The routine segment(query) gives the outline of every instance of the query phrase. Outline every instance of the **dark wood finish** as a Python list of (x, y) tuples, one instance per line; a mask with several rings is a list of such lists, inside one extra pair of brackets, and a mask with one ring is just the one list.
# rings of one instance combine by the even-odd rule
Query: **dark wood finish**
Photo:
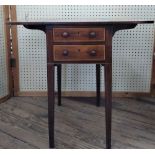
[(93, 41), (105, 41), (105, 28), (54, 28), (53, 33), (53, 41), (56, 42), (74, 42), (81, 41), (79, 42), (83, 41), (87, 42), (88, 40), (88, 42)]
[(52, 35), (49, 35), (51, 34), (47, 32), (53, 28), (47, 26), (46, 29), (47, 35), (46, 33), (47, 49), (47, 74), (48, 90), (48, 120), (49, 136), (49, 146), (50, 148), (54, 148), (54, 97), (55, 99), (54, 90), (54, 77), (55, 75), (54, 64), (52, 63), (52, 59), (49, 58), (52, 58), (52, 50), (53, 48), (51, 44), (50, 45), (50, 40), (52, 40)]
[(100, 76), (101, 65), (100, 64), (96, 64), (96, 106), (98, 106), (99, 108), (100, 104), (100, 78), (101, 74)]
[(57, 67), (57, 77), (58, 83), (57, 81), (58, 85), (57, 83), (58, 91), (58, 105), (61, 106), (61, 71), (62, 67), (61, 64), (58, 64)]
[[(50, 22), (10, 22), (7, 24), (16, 25), (23, 25), (29, 29), (34, 29), (41, 30), (45, 32), (47, 37), (47, 67), (48, 75), (47, 73), (48, 79), (48, 108), (49, 138), (49, 142), (50, 148), (54, 148), (54, 63), (60, 64), (65, 63), (91, 63), (100, 64), (104, 65), (105, 77), (105, 110), (106, 132), (106, 148), (111, 148), (111, 130), (112, 108), (112, 38), (116, 31), (120, 30), (129, 29), (135, 28), (137, 24), (144, 24), (155, 23), (152, 21), (109, 21), (101, 22), (97, 21), (91, 22), (63, 22), (54, 21)], [(89, 30), (94, 28), (99, 32), (101, 28), (105, 30), (105, 33), (101, 33), (103, 38), (104, 39), (96, 38), (101, 35), (97, 33), (97, 35), (92, 31), (90, 32)], [(71, 30), (77, 29), (79, 30), (75, 32)], [(53, 37), (53, 28), (54, 30), (54, 40)], [(103, 41), (100, 43), (97, 41)], [(65, 30), (70, 30), (69, 32)], [(84, 44), (85, 39), (86, 43)]]
[(38, 25), (39, 26), (41, 26), (37, 28), (44, 28), (48, 25), (52, 25), (54, 27), (58, 27), (56, 28), (61, 27), (68, 26), (73, 27), (71, 26), (77, 27), (81, 26), (84, 27), (84, 26), (88, 28), (96, 26), (98, 27), (102, 27), (103, 29), (103, 25), (106, 26), (110, 26), (117, 27), (118, 30), (118, 27), (122, 28), (122, 26), (126, 28), (128, 28), (132, 25), (143, 24), (152, 24), (154, 23), (153, 19), (152, 21), (126, 21), (128, 20), (120, 21), (110, 21), (110, 18), (109, 21), (95, 21), (79, 22), (81, 21), (77, 22), (63, 22), (56, 20), (51, 20), (51, 22), (41, 22), (43, 21), (39, 22), (37, 21), (31, 22), (21, 21), (19, 22), (15, 20), (15, 21), (8, 22), (8, 24), (15, 25), (24, 25), (31, 26), (28, 28), (36, 29)]
[(106, 72), (104, 72), (105, 76), (105, 113), (106, 129), (106, 148), (109, 149), (111, 148), (111, 127), (112, 111), (112, 64), (106, 64), (105, 67), (104, 71)]
[[(57, 95), (58, 99), (58, 104), (60, 107), (61, 103), (61, 64), (54, 64), (54, 65), (57, 69), (57, 83), (58, 91)], [(37, 94), (37, 96), (38, 96), (38, 95)]]
[(60, 61), (58, 62), (65, 61), (72, 61), (70, 62), (75, 61), (104, 61), (105, 59), (105, 46), (103, 45), (82, 45), (84, 46), (78, 45), (54, 45), (53, 49), (54, 61)]
[(107, 63), (104, 65), (105, 87), (105, 113), (106, 129), (106, 148), (110, 149), (111, 147), (111, 127), (112, 111), (112, 35), (113, 29), (114, 28), (110, 27), (106, 29), (106, 59)]
[(48, 84), (48, 118), (49, 134), (49, 146), (50, 148), (54, 148), (54, 95), (55, 97), (54, 92), (54, 64), (48, 64), (47, 67)]

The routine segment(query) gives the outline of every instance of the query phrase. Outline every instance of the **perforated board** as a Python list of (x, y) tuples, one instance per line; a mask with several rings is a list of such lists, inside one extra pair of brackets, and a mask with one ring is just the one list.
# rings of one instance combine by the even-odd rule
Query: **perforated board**
[[(139, 24), (135, 29), (120, 31), (116, 33), (113, 39), (113, 91), (142, 92), (149, 92), (150, 88), (152, 65), (153, 46), (154, 36), (154, 24), (143, 25)], [(142, 6), (138, 5), (132, 6), (126, 5), (128, 6), (117, 5), (119, 6), (103, 5), (89, 5), (85, 6), (81, 5), (58, 5), (53, 6), (17, 6), (17, 21), (30, 21), (41, 20), (50, 21), (50, 19), (55, 19), (59, 21), (76, 21), (105, 20), (115, 20), (116, 18), (120, 20), (155, 20), (155, 6), (147, 5), (149, 6)], [(39, 31), (28, 30), (19, 25), (18, 30), (19, 60), (20, 78), (20, 91), (47, 91), (46, 56), (46, 46), (45, 35), (43, 32)], [(63, 91), (95, 91), (96, 84), (95, 71), (95, 65), (79, 65), (63, 65), (62, 70), (62, 87)], [(104, 89), (103, 68), (102, 69), (102, 91)]]
[(0, 4), (0, 98), (1, 98), (8, 95), (8, 87), (7, 72), (6, 57), (5, 41), (4, 26), (4, 19), (3, 12), (3, 8)]

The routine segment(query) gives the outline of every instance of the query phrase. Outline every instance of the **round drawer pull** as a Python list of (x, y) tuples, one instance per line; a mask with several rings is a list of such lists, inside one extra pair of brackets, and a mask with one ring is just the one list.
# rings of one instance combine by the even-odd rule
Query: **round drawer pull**
[(93, 32), (93, 31), (89, 33), (89, 37), (91, 38), (95, 38), (96, 36), (96, 32)]
[(64, 50), (63, 52), (63, 56), (68, 56), (69, 52), (68, 50)]
[(89, 54), (91, 55), (89, 56), (96, 56), (96, 52), (97, 51), (93, 50), (92, 51), (91, 50)]
[(63, 32), (62, 35), (62, 37), (66, 38), (69, 37), (69, 33), (67, 32)]

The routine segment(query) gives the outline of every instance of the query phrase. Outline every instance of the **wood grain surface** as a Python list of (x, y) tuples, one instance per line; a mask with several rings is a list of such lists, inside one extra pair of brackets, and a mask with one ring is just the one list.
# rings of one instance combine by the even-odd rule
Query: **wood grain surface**
[[(105, 109), (103, 104), (103, 97), (101, 103), (101, 107), (95, 107), (96, 98), (78, 98), (62, 98), (62, 107), (55, 105), (55, 148), (60, 149), (67, 148), (72, 149), (77, 148), (86, 149), (97, 148), (97, 149), (105, 147)], [(27, 149), (34, 148), (48, 148), (48, 142), (47, 101), (47, 97), (15, 97), (0, 105), (0, 148), (15, 148), (13, 149), (23, 148)], [(155, 149), (155, 98), (144, 98), (140, 97), (138, 98), (113, 98), (113, 105), (112, 128), (112, 148), (130, 148), (128, 149), (137, 148), (150, 148)]]
[(87, 42), (94, 41), (105, 41), (105, 28), (91, 28), (87, 27), (89, 28), (54, 28), (53, 31), (53, 39), (55, 43), (55, 41), (62, 42), (66, 42), (66, 41), (68, 42), (81, 41), (79, 42), (84, 41), (89, 41)]
[[(54, 45), (53, 49), (54, 61), (104, 61), (105, 59), (105, 46), (103, 45)], [(91, 52), (95, 52), (94, 54)]]

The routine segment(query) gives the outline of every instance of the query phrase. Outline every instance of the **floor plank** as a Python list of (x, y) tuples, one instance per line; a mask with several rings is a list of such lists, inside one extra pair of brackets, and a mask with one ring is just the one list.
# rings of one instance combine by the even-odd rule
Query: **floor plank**
[[(55, 110), (55, 145), (57, 149), (64, 148), (71, 148), (69, 149), (80, 148), (82, 149), (87, 148), (105, 148), (105, 114), (104, 101), (102, 98), (101, 103), (102, 103), (101, 107), (95, 107), (95, 98), (75, 98), (62, 98), (62, 105), (60, 108), (56, 103)], [(47, 113), (47, 97), (14, 97), (2, 104), (0, 104), (0, 148), (44, 148), (48, 148), (48, 136)], [(155, 147), (155, 98), (113, 98), (113, 105), (112, 128), (112, 148), (150, 148), (154, 149)]]

